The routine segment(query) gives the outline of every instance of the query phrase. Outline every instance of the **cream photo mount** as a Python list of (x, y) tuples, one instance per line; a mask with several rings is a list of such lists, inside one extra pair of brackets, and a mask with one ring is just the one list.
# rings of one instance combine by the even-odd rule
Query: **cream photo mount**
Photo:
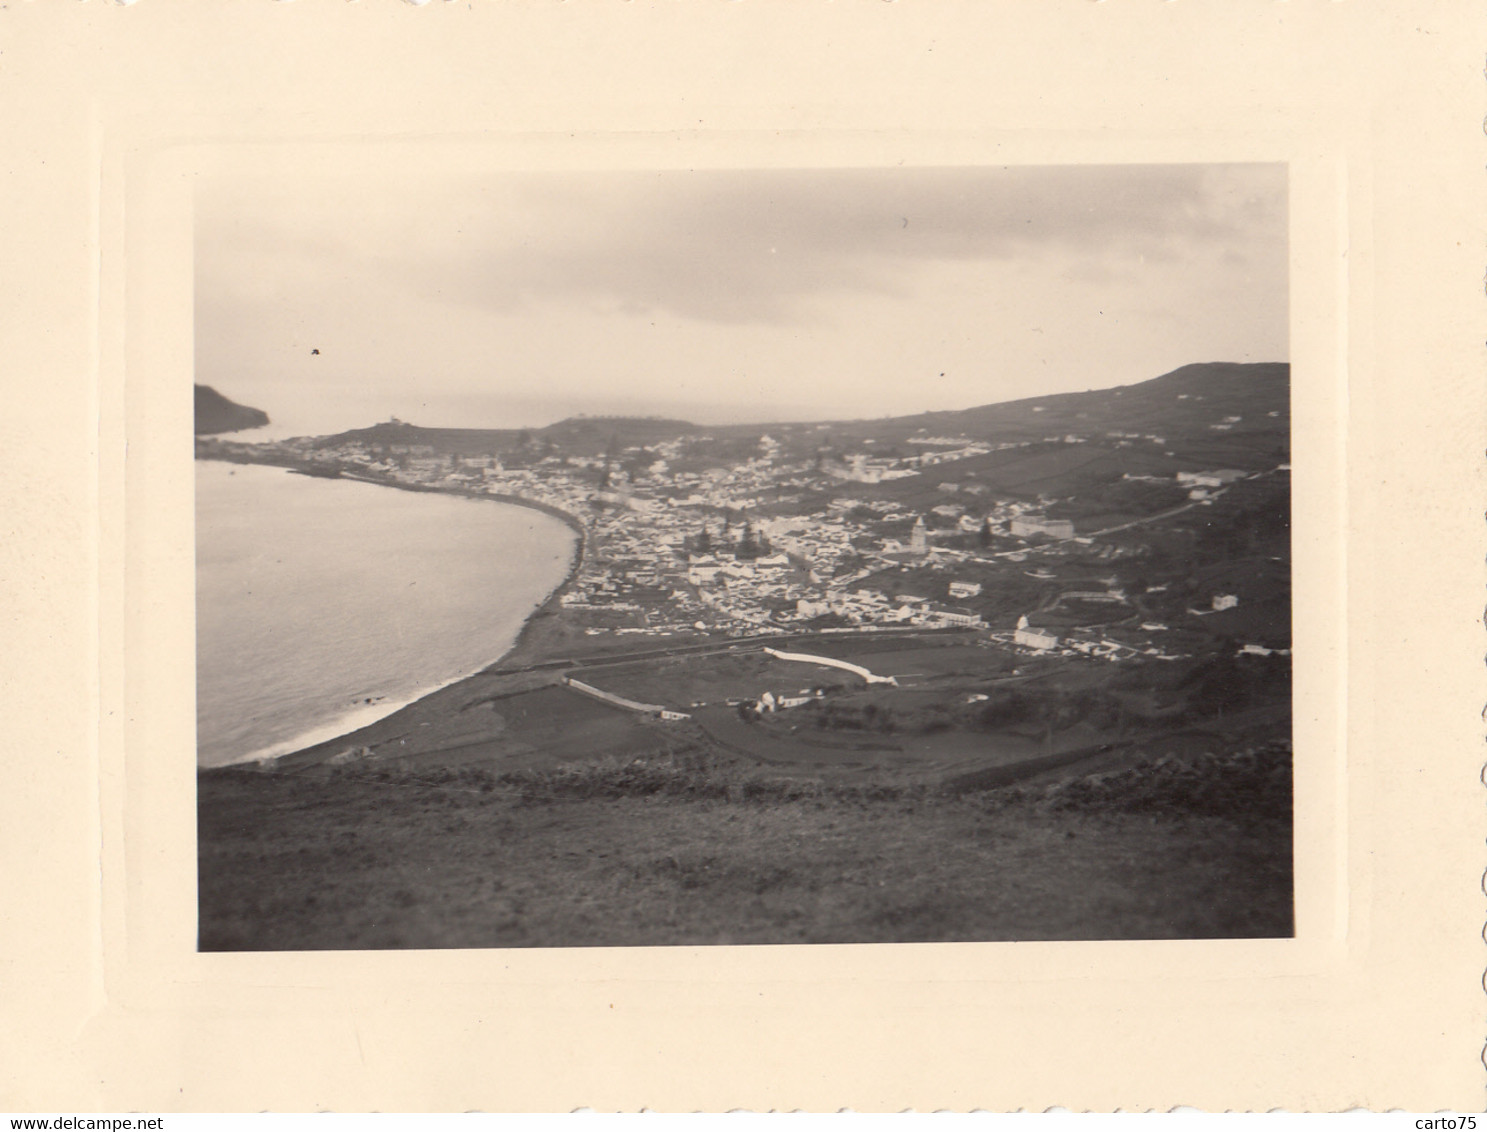
[[(1479, 5), (1441, 0), (1353, 3), (881, 3), (876, 0), (529, 3), (102, 3), (3, 5), (3, 169), (6, 411), (6, 644), (0, 658), (13, 767), (1, 796), (0, 1108), (23, 1112), (183, 1112), (900, 1109), (1480, 1109), (1482, 1104), (1484, 587), (1487, 388), (1484, 384), (1483, 21)], [(743, 166), (1278, 160), (1289, 168), (1295, 525), (1297, 938), (1271, 941), (245, 954), (196, 953), (191, 530), (191, 180), (200, 170), (297, 148), (302, 162), (397, 144), (504, 167)]]
[[(667, 1028), (655, 1005), (749, 1018), (756, 1034), (773, 1029), (759, 1014), (814, 1019), (823, 1039), (884, 1012), (980, 1010), (987, 1026), (1016, 1029), (1025, 1056), (1058, 1030), (1032, 1018), (1129, 1017), (1145, 1003), (1183, 1004), (1179, 1014), (1232, 1019), (1281, 1013), (1301, 994), (1330, 998), (1344, 993), (1368, 947), (1366, 813), (1360, 821), (1356, 755), (1347, 744), (1347, 393), (1350, 290), (1345, 255), (1366, 248), (1367, 229), (1347, 191), (1347, 176), (1367, 167), (1367, 140), (1320, 134), (937, 133), (822, 130), (793, 133), (529, 135), (418, 139), (256, 139), (108, 154), (104, 185), (123, 205), (105, 211), (105, 305), (119, 303), (124, 328), (115, 382), (104, 381), (104, 442), (106, 527), (125, 583), (104, 620), (116, 628), (113, 677), (105, 692), (123, 720), (103, 752), (105, 978), (112, 1010), (149, 1010), (165, 1001), (191, 1015), (290, 1017), (314, 999), (331, 1011), (359, 1012), (379, 1002), (467, 1017), (567, 1011)], [(1266, 163), (1286, 165), (1289, 189), (1295, 668), (1295, 939), (1198, 940), (197, 954), (195, 944), (195, 799), (191, 401), (193, 185), (199, 175), (230, 176), (234, 168), (377, 170), (409, 161), (481, 173), (566, 169), (758, 169), (1043, 165)]]

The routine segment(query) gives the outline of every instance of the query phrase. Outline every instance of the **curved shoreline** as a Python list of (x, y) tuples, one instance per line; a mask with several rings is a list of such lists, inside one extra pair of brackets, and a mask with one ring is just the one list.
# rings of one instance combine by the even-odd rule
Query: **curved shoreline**
[[(487, 671), (497, 665), (523, 645), (534, 621), (541, 614), (552, 611), (576, 578), (583, 563), (589, 538), (588, 527), (576, 516), (547, 502), (505, 493), (489, 493), (460, 488), (440, 488), (427, 485), (409, 484), (353, 474), (343, 474), (340, 478), (421, 493), (451, 495), (524, 507), (544, 513), (563, 522), (577, 535), (568, 570), (562, 580), (527, 615), (510, 647), (495, 658), (460, 680)], [(420, 695), (402, 706), (407, 706), (425, 697)], [(438, 691), (459, 681), (455, 680), (441, 686)]]
[[(342, 479), (417, 493), (442, 495), (489, 501), (536, 510), (560, 521), (577, 535), (564, 577), (522, 618), (521, 626), (510, 645), (496, 657), (469, 671), (387, 705), (387, 710), (371, 720), (364, 720), (328, 736), (319, 736), (319, 731), (337, 726), (334, 720), (305, 733), (306, 741), (291, 739), (282, 742), (296, 744), (293, 748), (272, 754), (257, 752), (223, 763), (197, 767), (198, 773), (258, 763), (272, 764), (279, 760), (347, 737), (435, 694), (488, 671), (498, 665), (525, 643), (534, 620), (540, 615), (555, 611), (561, 598), (577, 577), (585, 557), (589, 536), (588, 528), (576, 515), (547, 502), (505, 493), (491, 493), (462, 488), (443, 488), (429, 485), (405, 483), (361, 475), (340, 473), (334, 476), (321, 476), (296, 464), (261, 461), (239, 461), (197, 457), (209, 462), (277, 467), (312, 478)], [(269, 744), (269, 750), (282, 744)]]
[[(327, 478), (337, 478), (418, 493), (452, 495), (474, 499), (508, 503), (540, 511), (560, 520), (574, 530), (582, 540), (586, 538), (587, 528), (577, 516), (554, 505), (528, 497), (504, 493), (493, 493), (454, 487), (440, 487), (423, 484), (415, 484), (352, 473), (342, 473), (337, 476)], [(299, 467), (286, 464), (263, 465), (284, 467), (293, 472), (304, 474)]]

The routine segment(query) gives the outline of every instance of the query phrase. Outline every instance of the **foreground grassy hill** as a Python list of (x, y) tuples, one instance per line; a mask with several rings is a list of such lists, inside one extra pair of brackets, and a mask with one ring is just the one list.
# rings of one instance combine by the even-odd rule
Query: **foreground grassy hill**
[(205, 950), (589, 946), (992, 940), (1282, 937), (1292, 934), (1290, 745), (1274, 744), (1228, 756), (1138, 763), (1047, 785), (962, 793), (892, 785), (842, 787), (741, 775), (733, 768), (672, 760), (619, 762), (501, 776), (470, 769), (418, 776), (350, 771), (302, 776), (221, 770), (200, 776), (200, 947)]

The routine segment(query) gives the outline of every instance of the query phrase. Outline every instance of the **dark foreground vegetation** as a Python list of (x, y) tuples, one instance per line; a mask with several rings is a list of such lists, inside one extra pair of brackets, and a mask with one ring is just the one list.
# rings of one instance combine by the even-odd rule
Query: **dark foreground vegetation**
[(918, 784), (775, 779), (695, 757), (621, 761), (499, 774), (476, 768), (442, 768), (421, 774), (365, 768), (320, 769), (311, 775), (218, 770), (200, 775), (200, 948), (242, 950), (1264, 937), (1292, 934), (1290, 744), (1274, 743), (1229, 754), (1110, 765), (1095, 773), (984, 792)]

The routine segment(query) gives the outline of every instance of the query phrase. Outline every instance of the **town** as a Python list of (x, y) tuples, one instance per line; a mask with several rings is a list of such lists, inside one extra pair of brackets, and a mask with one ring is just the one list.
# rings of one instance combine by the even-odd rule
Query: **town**
[[(1290, 425), (1288, 366), (1201, 364), (1132, 386), (900, 418), (701, 426), (678, 420), (578, 416), (533, 429), (439, 429), (391, 421), (337, 435), (261, 442), (198, 436), (199, 458), (276, 465), (296, 473), (519, 504), (557, 517), (577, 534), (568, 576), (530, 617), (509, 651), (482, 669), (354, 730), (248, 766), (202, 775), (212, 812), (242, 830), (235, 798), (257, 797), (270, 779), (310, 800), (364, 788), (378, 821), (436, 790), (507, 815), (574, 805), (573, 829), (605, 859), (615, 835), (590, 832), (621, 804), (638, 830), (680, 806), (719, 807), (698, 850), (702, 877), (732, 868), (727, 832), (777, 810), (807, 821), (809, 850), (843, 844), (835, 827), (846, 813), (899, 814), (907, 824), (963, 810), (993, 837), (1016, 806), (1041, 853), (1118, 820), (1147, 835), (1160, 815), (1204, 834), (1179, 852), (1184, 862), (1236, 842), (1274, 862), (1267, 887), (1288, 894), (1291, 731)], [(1063, 825), (1050, 808), (1086, 798), (1090, 816)], [(926, 860), (962, 850), (928, 826)], [(655, 867), (670, 877), (677, 849), (668, 842)], [(239, 871), (214, 871), (229, 894)], [(773, 881), (749, 882), (755, 905)]]
[[(583, 533), (577, 569), (557, 600), (567, 623), (587, 637), (693, 638), (751, 636), (769, 632), (854, 633), (896, 628), (974, 630), (1008, 648), (1048, 655), (1180, 659), (1203, 647), (1215, 625), (1236, 622), (1234, 649), (1251, 654), (1285, 653), (1290, 642), (1259, 618), (1244, 640), (1236, 608), (1276, 596), (1265, 591), (1247, 595), (1221, 575), (1176, 586), (1156, 562), (1180, 553), (1172, 542), (1196, 541), (1226, 497), (1288, 495), (1289, 464), (1208, 468), (1176, 456), (1160, 433), (1113, 430), (995, 441), (917, 431), (890, 445), (867, 435), (854, 442), (830, 441), (821, 425), (780, 425), (724, 440), (705, 429), (648, 443), (565, 445), (520, 434), (498, 451), (464, 455), (396, 419), (358, 434), (263, 443), (198, 438), (199, 456), (282, 464), (315, 474), (346, 476), (403, 487), (480, 495), (550, 508)], [(1118, 457), (1139, 446), (1144, 459), (1100, 488), (1127, 497), (1089, 522), (1061, 515), (1079, 502), (1078, 490), (999, 491), (997, 470), (1095, 448)], [(1241, 419), (1229, 413), (1208, 426), (1229, 432)], [(627, 422), (584, 421), (592, 435)], [(1171, 469), (1154, 473), (1152, 454)], [(1135, 499), (1158, 507), (1142, 514)]]

